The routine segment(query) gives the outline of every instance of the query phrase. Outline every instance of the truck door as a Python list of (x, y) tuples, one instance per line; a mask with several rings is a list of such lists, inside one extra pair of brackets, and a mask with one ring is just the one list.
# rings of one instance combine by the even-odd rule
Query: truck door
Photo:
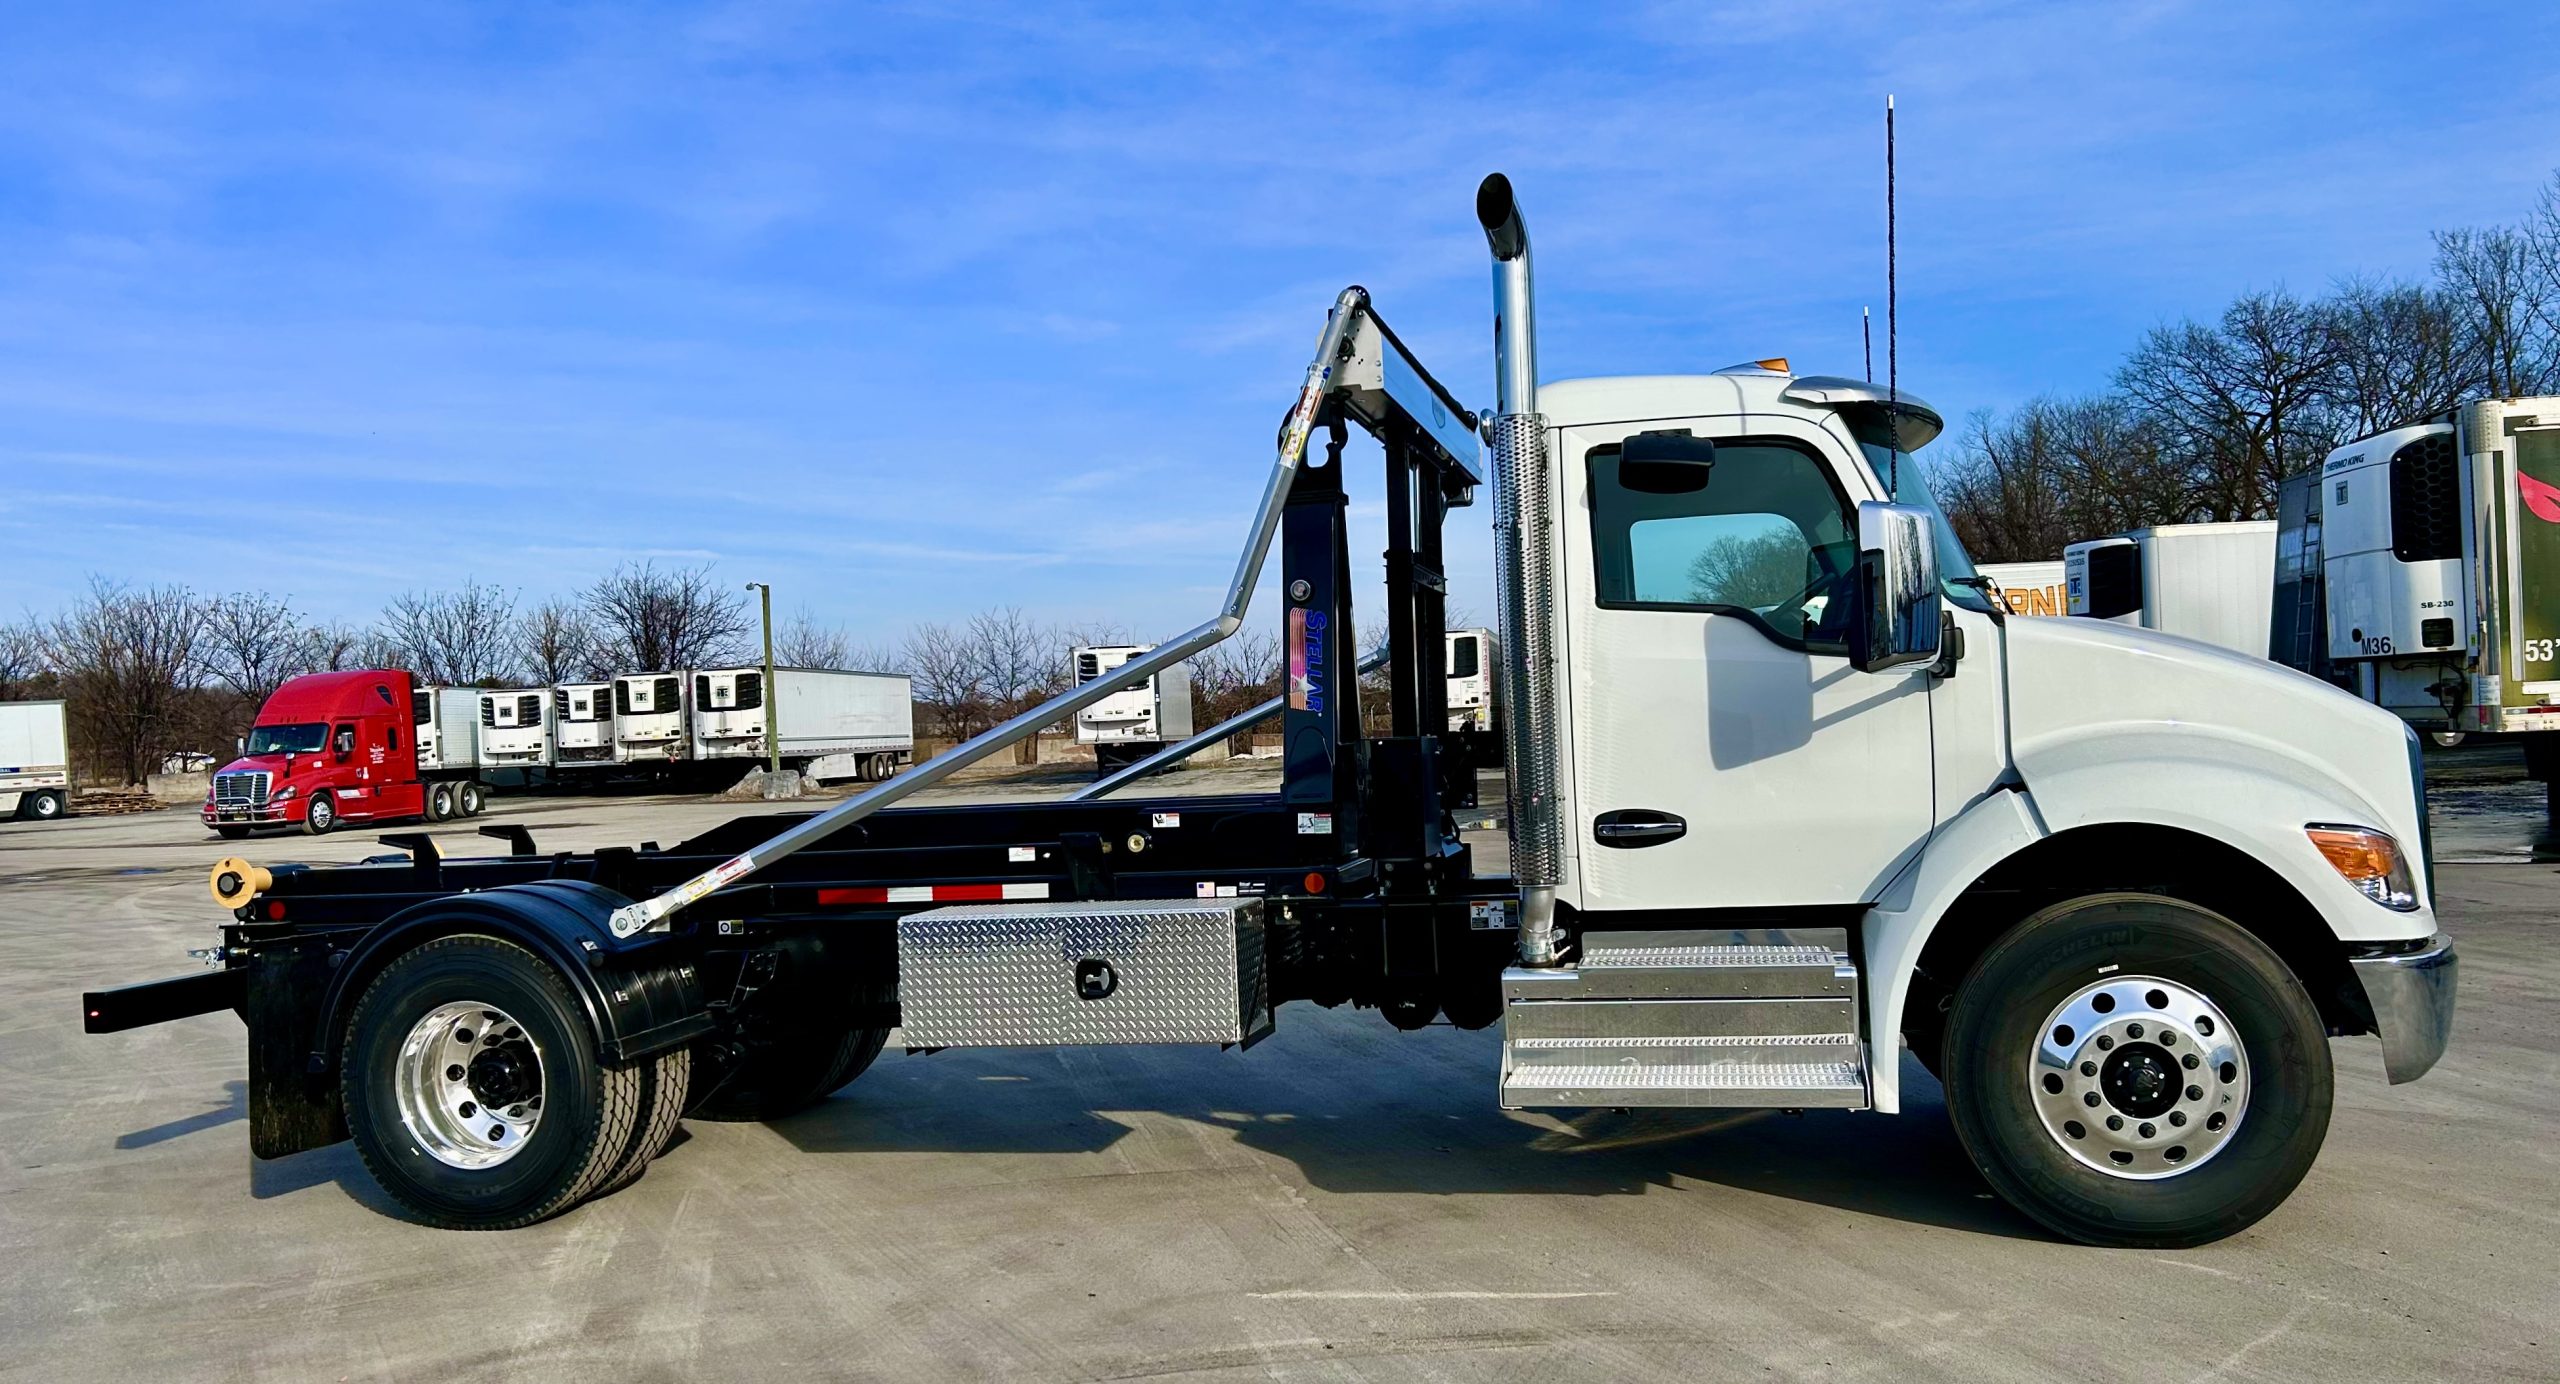
[(1794, 419), (1704, 419), (1693, 426), (1718, 447), (1707, 484), (1683, 493), (1648, 493), (1622, 481), (1618, 445), (1638, 427), (1573, 428), (1562, 432), (1569, 687), (1579, 905), (1586, 910), (1842, 904), (1869, 901), (1924, 842), (1933, 819), (1928, 677), (1858, 674), (1846, 661), (1846, 579), (1855, 557), (1855, 498), (1868, 498), (1869, 480), (1841, 459), (1841, 443)]

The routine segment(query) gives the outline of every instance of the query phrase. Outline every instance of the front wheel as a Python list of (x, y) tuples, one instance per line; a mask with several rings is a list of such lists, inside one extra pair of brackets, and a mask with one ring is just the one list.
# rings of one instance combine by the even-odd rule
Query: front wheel
[(337, 823), (337, 815), (332, 797), (324, 792), (313, 795), (309, 802), (305, 824), (306, 831), (313, 835), (323, 835), (331, 831)]
[(2065, 901), (2022, 921), (1985, 953), (1959, 988), (1946, 1032), (1947, 1104), (1959, 1137), (1990, 1184), (2023, 1212), (2063, 1235), (2096, 1245), (2180, 1249), (2230, 1236), (2273, 1211), (2305, 1176), (2325, 1139), (2334, 1085), (2324, 1023), (2297, 977), (2265, 944), (2226, 918), (2186, 902), (2154, 895), (2112, 893)]
[[(566, 980), (533, 953), (495, 937), (466, 934), (432, 940), (395, 960), (367, 987), (350, 1020), (343, 1051), (341, 1095), (350, 1134), (364, 1164), (391, 1196), (432, 1226), (465, 1229), (512, 1229), (558, 1214), (641, 1167), (667, 1134), (652, 1117), (653, 1081), (665, 1074), (650, 1060), (611, 1067), (601, 1061), (593, 1032)], [(680, 1069), (671, 1101), (683, 1101)]]

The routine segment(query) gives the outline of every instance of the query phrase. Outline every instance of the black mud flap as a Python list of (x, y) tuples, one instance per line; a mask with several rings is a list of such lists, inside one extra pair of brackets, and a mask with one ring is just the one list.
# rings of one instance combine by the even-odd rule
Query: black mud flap
[(322, 939), (262, 947), (248, 970), (246, 1006), (249, 1060), (249, 1112), (251, 1151), (259, 1159), (271, 1159), (330, 1145), (349, 1137), (332, 1073), (313, 1070), (312, 1015), (319, 1013), (332, 973), (332, 944)]

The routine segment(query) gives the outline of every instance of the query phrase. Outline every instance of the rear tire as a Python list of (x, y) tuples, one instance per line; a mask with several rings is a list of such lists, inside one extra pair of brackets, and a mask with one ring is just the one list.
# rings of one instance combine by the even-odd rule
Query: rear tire
[(466, 781), (455, 786), (453, 791), (456, 815), (467, 818), (479, 816), (485, 808), (486, 798), (486, 789), (476, 781)]
[[(341, 1063), (341, 1097), (351, 1137), (366, 1168), (393, 1198), (428, 1224), (453, 1229), (512, 1229), (561, 1213), (647, 1160), (642, 1143), (653, 1060), (607, 1068), (578, 1000), (562, 977), (533, 953), (496, 937), (464, 934), (434, 939), (397, 958), (368, 986), (349, 1021)], [(491, 1102), (487, 1109), (454, 1102), (476, 1095)], [(459, 1077), (439, 1092), (438, 1077), (456, 1071)], [(487, 1029), (474, 1028), (486, 1014), (498, 1016)]]
[(67, 802), (62, 793), (51, 790), (41, 790), (29, 794), (20, 805), (21, 816), (36, 820), (57, 820), (67, 815)]
[(876, 1059), (885, 1044), (887, 1028), (849, 1028), (813, 1024), (776, 1040), (746, 1045), (689, 1114), (713, 1122), (748, 1122), (780, 1119), (820, 1103), (861, 1075)]
[(452, 819), (455, 814), (452, 786), (448, 783), (439, 782), (428, 785), (426, 817), (429, 821), (441, 823)]
[(2305, 1175), (2319, 1152), (2331, 1114), (2333, 1077), (2324, 1023), (2300, 981), (2268, 946), (2226, 918), (2180, 900), (2144, 894), (2103, 894), (2054, 904), (2017, 925), (1979, 959), (1956, 993), (1943, 1055), (1948, 1108), (1962, 1143), (1992, 1186), (2017, 1208), (2061, 1235), (2096, 1245), (2158, 1249), (2197, 1246), (2239, 1232), (2278, 1207)]
[(635, 1126), (635, 1136), (622, 1165), (610, 1174), (594, 1196), (610, 1195), (638, 1180), (650, 1165), (673, 1141), (688, 1100), (692, 1053), (690, 1048), (677, 1048), (642, 1063), (643, 1075), (642, 1109)]

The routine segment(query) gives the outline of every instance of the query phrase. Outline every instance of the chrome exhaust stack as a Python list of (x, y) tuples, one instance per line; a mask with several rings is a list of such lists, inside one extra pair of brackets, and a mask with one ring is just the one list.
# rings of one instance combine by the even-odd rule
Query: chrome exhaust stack
[(1559, 797), (1556, 598), (1552, 501), (1546, 420), (1538, 413), (1531, 259), (1528, 235), (1509, 179), (1495, 172), (1480, 184), (1475, 205), (1493, 257), (1497, 396), (1488, 439), (1497, 502), (1494, 519), (1498, 615), (1507, 656), (1503, 669), (1509, 726), (1505, 744), (1511, 835), (1511, 868), (1520, 892), (1520, 960), (1529, 967), (1551, 967), (1557, 960), (1555, 908), (1564, 852)]

